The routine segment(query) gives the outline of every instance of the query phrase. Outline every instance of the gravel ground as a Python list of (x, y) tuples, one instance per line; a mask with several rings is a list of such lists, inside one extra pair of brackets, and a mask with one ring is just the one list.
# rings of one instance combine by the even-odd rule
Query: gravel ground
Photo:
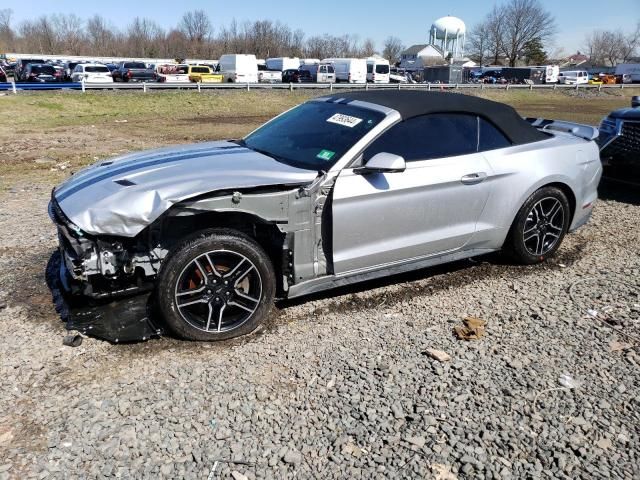
[[(640, 197), (614, 189), (598, 205), (591, 223), (568, 238), (556, 258), (539, 267), (513, 267), (490, 256), (280, 305), (265, 329), (244, 339), (218, 344), (197, 344), (166, 338), (133, 345), (114, 345), (87, 338), (79, 348), (62, 347), (64, 327), (55, 314), (43, 278), (44, 267), (55, 246), (54, 230), (44, 213), (50, 187), (44, 181), (7, 184), (0, 198), (0, 478), (304, 478), (640, 478), (640, 341), (640, 262), (639, 253)], [(479, 341), (458, 341), (451, 329), (469, 315), (486, 320), (486, 334)], [(428, 356), (427, 349), (443, 350), (452, 358), (442, 363)]]

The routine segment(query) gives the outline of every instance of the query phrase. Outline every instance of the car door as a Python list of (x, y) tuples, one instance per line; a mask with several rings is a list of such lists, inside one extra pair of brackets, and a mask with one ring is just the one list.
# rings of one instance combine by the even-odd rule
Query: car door
[(476, 224), (488, 199), (490, 187), (486, 180), (491, 176), (490, 166), (482, 154), (478, 152), (478, 116), (457, 114), (434, 114), (409, 119), (394, 125), (376, 140), (363, 153), (361, 162), (366, 163), (375, 153), (386, 152), (402, 156), (406, 162), (406, 170), (402, 172), (360, 174), (352, 168), (344, 169), (337, 177), (332, 197), (333, 233), (333, 256), (334, 272), (338, 274), (462, 249), (476, 232)]
[(320, 83), (326, 83), (327, 81), (327, 66), (325, 65), (320, 65), (317, 70), (317, 82)]
[(71, 76), (71, 80), (74, 82), (80, 82), (82, 79), (81, 70), (82, 72), (82, 67), (81, 65), (77, 65), (73, 71), (72, 75)]

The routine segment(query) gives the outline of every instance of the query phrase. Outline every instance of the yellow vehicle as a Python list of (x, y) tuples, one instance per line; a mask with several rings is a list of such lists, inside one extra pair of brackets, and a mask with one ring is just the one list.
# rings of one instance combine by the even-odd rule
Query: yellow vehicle
[(221, 74), (213, 73), (212, 69), (207, 66), (197, 65), (193, 65), (188, 67), (187, 73), (190, 81), (192, 82), (213, 83), (222, 83), (223, 79), (223, 75)]

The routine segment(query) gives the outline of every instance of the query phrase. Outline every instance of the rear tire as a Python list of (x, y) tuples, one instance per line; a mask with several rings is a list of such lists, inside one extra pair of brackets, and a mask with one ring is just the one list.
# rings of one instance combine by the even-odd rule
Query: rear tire
[(509, 232), (504, 248), (510, 257), (518, 263), (528, 265), (540, 263), (554, 255), (560, 246), (569, 228), (571, 212), (570, 206), (567, 198), (563, 191), (556, 187), (543, 187), (532, 194), (520, 209)]
[(224, 340), (247, 334), (255, 330), (268, 315), (272, 307), (276, 288), (275, 274), (269, 258), (261, 246), (251, 238), (237, 231), (226, 229), (214, 229), (201, 232), (187, 239), (172, 252), (162, 267), (157, 288), (159, 308), (168, 326), (176, 334), (188, 340), (209, 341)]

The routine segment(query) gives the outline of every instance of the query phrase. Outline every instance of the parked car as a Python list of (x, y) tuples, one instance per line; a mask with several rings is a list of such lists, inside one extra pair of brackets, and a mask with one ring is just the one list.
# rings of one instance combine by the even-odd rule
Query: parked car
[(589, 80), (589, 75), (587, 71), (577, 70), (579, 71), (564, 71), (559, 73), (558, 78), (558, 83), (565, 84), (577, 85), (584, 84), (588, 84)]
[(70, 80), (74, 82), (97, 83), (113, 83), (113, 79), (111, 73), (106, 65), (94, 63), (89, 63), (85, 64), (79, 64), (75, 67)]
[[(554, 255), (567, 232), (577, 229), (588, 221), (596, 201), (601, 169), (595, 128), (550, 120), (523, 120), (512, 107), (473, 96), (439, 92), (409, 91), (360, 91), (315, 98), (278, 116), (241, 140), (200, 143), (129, 154), (82, 169), (53, 190), (48, 212), (58, 228), (62, 257), (50, 263), (55, 291), (65, 292), (69, 314), (66, 327), (114, 341), (143, 340), (166, 329), (192, 340), (221, 340), (252, 332), (267, 316), (274, 298), (293, 298), (339, 286), (502, 250), (521, 264), (537, 264)], [(77, 302), (90, 299), (92, 304), (82, 307)]]
[(16, 64), (14, 72), (14, 78), (18, 80), (15, 81), (26, 81), (25, 77), (24, 72), (28, 64), (43, 64), (46, 62), (42, 59), (20, 59)]
[(155, 68), (155, 77), (158, 82), (167, 83), (189, 83), (190, 81), (188, 70), (189, 70), (189, 66), (184, 64), (158, 64)]
[(75, 70), (76, 65), (83, 63), (82, 62), (72, 61), (71, 62), (67, 62), (63, 65), (64, 71), (64, 76), (63, 80), (66, 81), (71, 81), (72, 79), (72, 75)]
[(374, 83), (380, 83), (385, 84), (390, 83), (390, 65), (388, 60), (375, 57), (371, 57), (366, 60), (367, 64), (367, 82)]
[(114, 81), (127, 82), (150, 82), (154, 81), (154, 71), (141, 62), (123, 62), (118, 65), (118, 67), (112, 74)]
[[(617, 64), (615, 71), (615, 75), (619, 76), (624, 79), (622, 83), (632, 83), (636, 82), (640, 83), (640, 63), (630, 64), (632, 63), (624, 64)], [(626, 82), (625, 80), (626, 75)]]
[(56, 71), (52, 65), (42, 64), (28, 64), (23, 70), (21, 74), (22, 81), (26, 82), (49, 83), (61, 81), (60, 77), (56, 75)]
[(63, 65), (56, 64), (52, 64), (53, 67), (55, 71), (55, 75), (54, 75), (58, 81), (65, 81), (65, 70)]
[(365, 59), (345, 58), (329, 58), (322, 61), (325, 64), (331, 64), (335, 70), (336, 83), (344, 82), (351, 83), (366, 83), (367, 77), (367, 64)]
[(223, 81), (226, 82), (253, 83), (258, 83), (258, 67), (255, 55), (235, 54), (229, 54), (227, 55), (222, 55), (219, 60), (219, 71), (223, 76)]
[(282, 77), (283, 71), (277, 70), (267, 69), (267, 65), (262, 65), (258, 64), (258, 82), (263, 83), (282, 83)]
[(311, 64), (307, 63), (300, 66), (299, 71), (307, 71), (310, 73), (312, 82), (321, 83), (335, 83), (336, 80), (335, 75), (335, 70), (332, 64), (323, 64), (319, 63)]
[(15, 71), (17, 64), (16, 62), (5, 62), (1, 65), (4, 70), (6, 75), (9, 76), (14, 76)]
[(196, 83), (200, 82), (207, 83), (221, 83), (223, 80), (223, 75), (218, 73), (214, 73), (210, 67), (201, 65), (192, 65), (188, 67), (187, 74), (190, 81)]
[(636, 168), (640, 171), (640, 96), (634, 96), (631, 103), (631, 107), (615, 110), (602, 120), (600, 127), (600, 135), (598, 141), (601, 151), (601, 157), (603, 162), (606, 166), (619, 167), (627, 167), (632, 166)]
[(3, 67), (0, 66), (0, 83), (3, 83), (7, 82), (7, 74)]
[(285, 70), (282, 74), (282, 83), (312, 83), (313, 81), (310, 71), (301, 67), (300, 69), (291, 69)]

